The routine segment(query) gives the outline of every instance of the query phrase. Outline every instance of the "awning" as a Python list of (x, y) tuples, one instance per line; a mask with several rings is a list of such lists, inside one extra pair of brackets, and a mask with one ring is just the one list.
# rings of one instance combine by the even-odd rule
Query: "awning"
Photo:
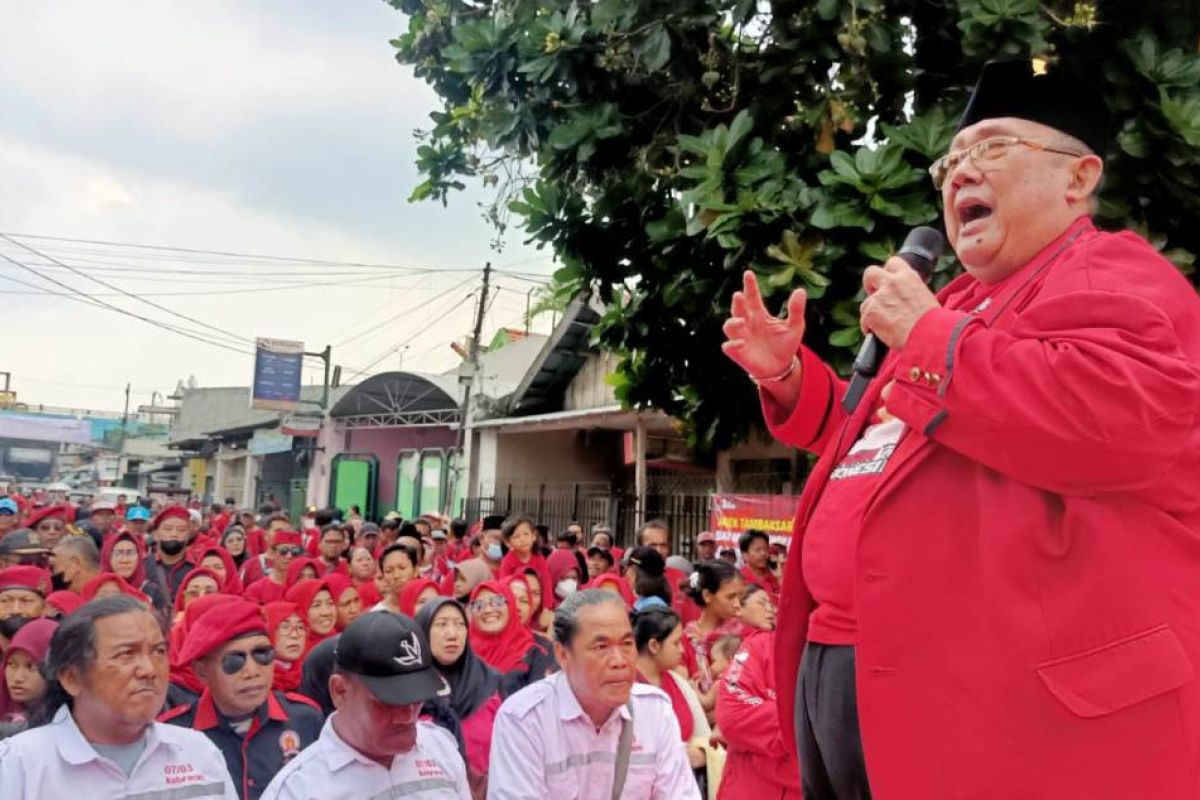
[(457, 426), (461, 420), (461, 407), (455, 396), (458, 392), (455, 377), (404, 372), (388, 372), (370, 378), (352, 389), (333, 406), (330, 417), (349, 427), (436, 427)]

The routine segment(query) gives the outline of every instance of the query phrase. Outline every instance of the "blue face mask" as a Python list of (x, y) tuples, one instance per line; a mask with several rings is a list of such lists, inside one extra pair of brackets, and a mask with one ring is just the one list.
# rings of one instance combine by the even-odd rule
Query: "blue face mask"
[(493, 543), (487, 547), (486, 554), (489, 559), (495, 561), (500, 561), (503, 557), (503, 552), (501, 546), (498, 544)]

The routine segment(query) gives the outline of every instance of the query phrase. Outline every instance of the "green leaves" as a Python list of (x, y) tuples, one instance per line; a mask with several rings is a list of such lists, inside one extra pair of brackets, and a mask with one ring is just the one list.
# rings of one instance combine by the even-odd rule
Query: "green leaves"
[[(410, 199), (446, 202), (454, 191), (482, 181), (497, 192), (486, 212), (497, 225), (517, 224), (563, 266), (538, 306), (553, 307), (577, 291), (594, 291), (606, 309), (595, 331), (596, 343), (616, 355), (614, 387), (629, 407), (654, 407), (681, 419), (690, 442), (702, 448), (722, 447), (744, 435), (762, 417), (755, 393), (736, 366), (720, 355), (721, 326), (743, 270), (753, 268), (774, 311), (792, 289), (803, 286), (810, 294), (808, 344), (836, 369), (844, 369), (861, 340), (857, 316), (863, 267), (885, 261), (913, 226), (937, 219), (939, 199), (925, 170), (946, 151), (980, 64), (992, 58), (1038, 56), (1088, 78), (1108, 100), (1115, 120), (1098, 220), (1106, 226), (1141, 231), (1181, 271), (1193, 270), (1200, 247), (1200, 19), (1195, 0), (1158, 0), (1153, 4), (1060, 0), (965, 0), (915, 4), (906, 0), (796, 0), (787, 4), (737, 0), (513, 0), (501, 4), (448, 0), (391, 0), (403, 31), (392, 40), (399, 62), (432, 87), (440, 103), (417, 147), (418, 178)], [(935, 276), (935, 286), (947, 281), (958, 264), (947, 255)]]

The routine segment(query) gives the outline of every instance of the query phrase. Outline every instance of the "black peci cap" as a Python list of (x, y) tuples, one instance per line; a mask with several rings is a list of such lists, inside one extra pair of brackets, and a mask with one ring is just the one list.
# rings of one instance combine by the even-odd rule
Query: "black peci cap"
[(1005, 117), (1020, 118), (1043, 124), (1080, 140), (1102, 158), (1108, 149), (1110, 137), (1110, 115), (1104, 99), (1094, 87), (1095, 81), (1075, 77), (1060, 69), (1042, 71), (1031, 60), (994, 60), (985, 65), (958, 126), (959, 131), (984, 120)]

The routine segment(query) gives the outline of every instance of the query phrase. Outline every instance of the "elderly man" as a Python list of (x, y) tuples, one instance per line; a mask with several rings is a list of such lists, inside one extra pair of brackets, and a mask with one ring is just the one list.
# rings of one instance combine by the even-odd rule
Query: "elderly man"
[(52, 579), (49, 571), (38, 566), (14, 566), (0, 570), (0, 620), (16, 616), (32, 619), (42, 616), (45, 609), (45, 598), (51, 592)]
[(62, 539), (52, 551), (50, 563), (55, 590), (67, 589), (81, 595), (84, 585), (101, 573), (99, 551), (89, 536), (69, 536)]
[(1109, 142), (1107, 110), (1086, 82), (1055, 73), (1036, 74), (1028, 61), (987, 65), (949, 149), (930, 169), (944, 199), (946, 234), (967, 271), (935, 296), (901, 258), (865, 270), (862, 323), (892, 350), (854, 414), (841, 408), (846, 385), (802, 343), (805, 295), (793, 293), (785, 321), (766, 313), (751, 273), (734, 299), (724, 351), (758, 381), (766, 420), (777, 438), (822, 457), (805, 486), (783, 588), (775, 663), (781, 715), (794, 720), (806, 798), (1057, 798), (1185, 800), (1200, 796), (1200, 347), (1200, 302), (1193, 287), (1145, 241), (1131, 233), (1099, 233), (1090, 220)]
[(338, 638), (334, 653), (334, 671), (327, 684), (335, 711), (325, 723), (317, 742), (289, 763), (268, 786), (263, 800), (363, 800), (367, 798), (411, 797), (422, 800), (471, 800), (466, 768), (453, 737), (444, 730), (419, 719), (423, 702), (449, 695), (449, 687), (434, 667), (427, 638), (410, 618), (384, 611), (365, 614), (350, 624)]
[(0, 798), (19, 800), (39, 798), (216, 798), (238, 800), (220, 753), (201, 733), (153, 722), (165, 699), (168, 671), (167, 644), (155, 617), (133, 598), (120, 596), (90, 602), (64, 619), (53, 636), (45, 665), (52, 699), (63, 701), (50, 724), (32, 729), (0, 742)]
[(637, 649), (624, 600), (609, 591), (591, 589), (574, 592), (557, 607), (554, 618), (555, 652), (562, 671), (529, 686), (506, 699), (497, 716), (493, 733), (488, 800), (540, 800), (559, 797), (586, 800), (700, 800), (699, 789), (691, 770), (670, 699), (659, 689), (637, 682)]
[(160, 721), (200, 731), (221, 751), (235, 786), (239, 788), (243, 800), (257, 800), (283, 766), (318, 738), (324, 718), (317, 703), (301, 695), (272, 691), (275, 655), (261, 608), (250, 601), (237, 600), (208, 609), (189, 627), (178, 661), (192, 666), (196, 675), (206, 687), (197, 702), (175, 708), (160, 717)]
[(670, 531), (667, 523), (661, 520), (652, 520), (645, 523), (641, 528), (638, 535), (638, 545), (652, 547), (661, 555), (664, 560), (671, 555), (670, 542)]
[(21, 528), (8, 532), (0, 541), (0, 568), (25, 564), (35, 565), (39, 566), (48, 564), (50, 550), (42, 545), (38, 534), (30, 529)]

